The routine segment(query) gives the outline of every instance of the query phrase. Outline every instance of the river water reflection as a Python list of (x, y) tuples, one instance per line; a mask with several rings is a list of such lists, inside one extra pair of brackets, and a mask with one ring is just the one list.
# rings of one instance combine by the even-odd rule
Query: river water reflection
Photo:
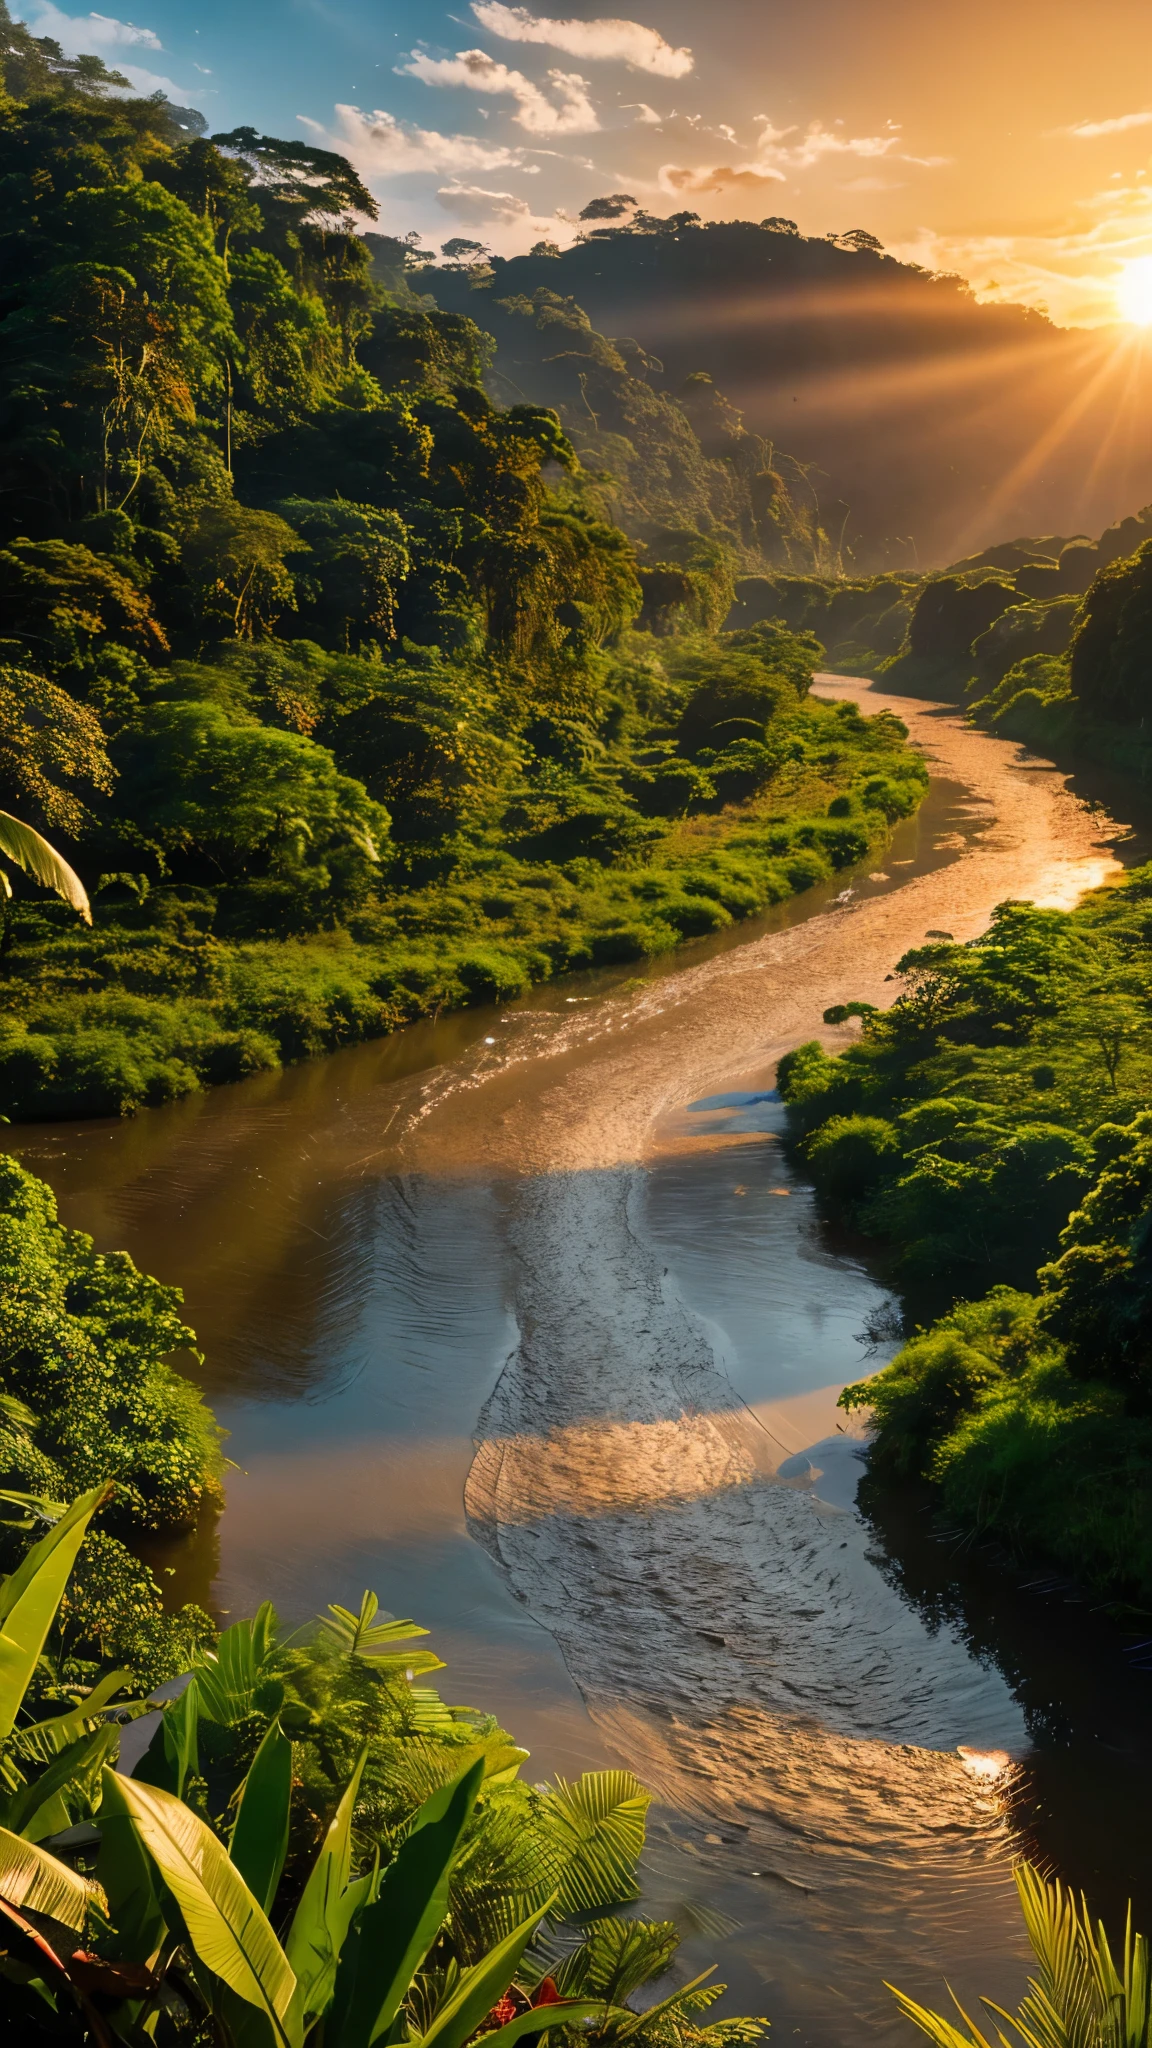
[(894, 2034), (883, 1977), (935, 1998), (946, 1973), (962, 1996), (1018, 1994), (1022, 1950), (1010, 1909), (1011, 1795), (1075, 1880), (1095, 1882), (1111, 1854), (1109, 1894), (1138, 1885), (1144, 1812), (1126, 1796), (1147, 1697), (1102, 1620), (1057, 1611), (925, 1542), (923, 1519), (869, 1523), (854, 1508), (861, 1444), (837, 1428), (835, 1392), (869, 1365), (861, 1335), (886, 1299), (866, 1268), (821, 1238), (807, 1193), (781, 1160), (772, 1061), (837, 999), (878, 996), (899, 952), (940, 924), (965, 937), (1008, 892), (1067, 900), (1109, 870), (1111, 829), (1066, 798), (1060, 778), (944, 715), (872, 694), (906, 713), (938, 766), (929, 804), (896, 834), (880, 870), (851, 878), (648, 971), (567, 982), (500, 1013), (473, 1013), (119, 1124), (13, 1130), (10, 1145), (57, 1188), (64, 1217), (183, 1289), (205, 1353), (204, 1386), (231, 1435), (227, 1510), (219, 1525), (159, 1556), (174, 1592), (240, 1614), (269, 1593), (292, 1621), (374, 1586), (389, 1609), (417, 1617), (446, 1661), (445, 1696), (489, 1707), (532, 1749), (534, 1777), (629, 1760), (662, 1795), (646, 1872), (646, 1908), (678, 1917), (693, 1969), (716, 1957), (734, 1990), (726, 2009), (766, 2011), (789, 2037), (845, 2044), (860, 2030)]

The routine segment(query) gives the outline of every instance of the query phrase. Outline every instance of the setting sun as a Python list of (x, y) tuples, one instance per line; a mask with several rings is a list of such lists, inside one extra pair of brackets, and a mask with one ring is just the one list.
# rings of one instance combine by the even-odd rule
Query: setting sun
[(1116, 297), (1121, 316), (1126, 321), (1139, 326), (1152, 325), (1152, 256), (1129, 260), (1124, 266), (1116, 283)]

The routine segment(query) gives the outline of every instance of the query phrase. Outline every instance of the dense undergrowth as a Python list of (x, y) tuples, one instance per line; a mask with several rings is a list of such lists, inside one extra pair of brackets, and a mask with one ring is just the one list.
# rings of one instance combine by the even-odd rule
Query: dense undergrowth
[(796, 1141), (825, 1205), (874, 1240), (915, 1321), (928, 1321), (884, 1372), (846, 1391), (845, 1405), (868, 1404), (876, 1418), (876, 1469), (933, 1479), (954, 1517), (1047, 1557), (1112, 1592), (1152, 1596), (1152, 1044), (1152, 868), (1144, 867), (1068, 912), (1002, 904), (984, 938), (964, 946), (938, 941), (903, 958), (904, 990), (893, 1009), (866, 1017), (860, 1041), (833, 1059), (815, 1041), (788, 1054), (779, 1071)]
[(67, 1658), (68, 1617), (82, 1598), (75, 1566), (114, 1490), (100, 1483), (47, 1519), (17, 1571), (0, 1581), (5, 1654), (0, 1672), (0, 2018), (20, 2041), (188, 2048), (210, 2041), (234, 2048), (365, 2048), (388, 2035), (429, 2048), (463, 2048), (476, 2036), (499, 2048), (555, 2030), (564, 2042), (661, 2048), (752, 2048), (766, 2021), (706, 2016), (724, 1988), (701, 1977), (650, 1990), (670, 1969), (680, 1940), (674, 1923), (631, 1917), (650, 1796), (628, 1771), (589, 1772), (573, 1783), (526, 1785), (518, 1775), (527, 1755), (489, 1714), (447, 1705), (423, 1680), (442, 1660), (413, 1644), (426, 1630), (381, 1614), (373, 1593), (286, 1637), (269, 1602), (192, 1653), (186, 1686), (162, 1707), (143, 1755), (122, 1775), (121, 1731), (150, 1704), (126, 1695), (134, 1674), (120, 1669), (86, 1684)]
[(178, 1674), (214, 1631), (208, 1616), (195, 1606), (165, 1615), (156, 1579), (127, 1546), (136, 1538), (185, 1531), (222, 1498), (220, 1433), (194, 1386), (169, 1360), (195, 1348), (194, 1334), (181, 1321), (179, 1292), (138, 1271), (126, 1253), (97, 1254), (88, 1236), (60, 1226), (51, 1189), (8, 1157), (0, 1157), (0, 1485), (9, 1503), (0, 1532), (0, 1559), (9, 1569), (26, 1547), (44, 1502), (58, 1504), (110, 1477), (116, 1490), (87, 1539), (61, 1613), (58, 1647), (60, 1673), (81, 1684), (111, 1665), (125, 1666), (145, 1690)]

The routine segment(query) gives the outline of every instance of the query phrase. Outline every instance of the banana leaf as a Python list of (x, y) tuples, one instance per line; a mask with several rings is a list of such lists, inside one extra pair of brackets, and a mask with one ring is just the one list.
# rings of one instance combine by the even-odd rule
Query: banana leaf
[(113, 1960), (153, 1965), (168, 1931), (153, 1879), (152, 1867), (133, 1822), (131, 1810), (122, 1790), (123, 1780), (115, 1770), (105, 1769), (100, 1814), (101, 1841), (97, 1863), (97, 1878), (107, 1898), (109, 1918), (114, 1931), (108, 1949)]
[(346, 1938), (336, 1977), (331, 2028), (341, 2048), (369, 2048), (388, 2033), (414, 1977), (434, 1941), (447, 1913), (449, 1875), (485, 1773), (481, 1758), (425, 1802), (392, 1864), (384, 1872), (376, 1898), (367, 1905)]
[(230, 1845), (230, 1858), (265, 1911), (270, 1914), (287, 1855), (292, 1788), (293, 1745), (284, 1735), (277, 1720), (272, 1722), (259, 1746), (242, 1787)]
[[(91, 925), (92, 915), (88, 897), (77, 875), (48, 842), (31, 827), (4, 811), (0, 811), (0, 852), (15, 862), (44, 886), (54, 891), (75, 909), (86, 924)], [(11, 895), (10, 885), (5, 885), (4, 894)]]
[(286, 1941), (286, 1956), (298, 1982), (293, 2017), (302, 2029), (306, 2020), (323, 2015), (332, 1999), (338, 1963), (354, 1911), (367, 1901), (368, 1886), (365, 1880), (350, 1888), (352, 1816), (368, 1751), (366, 1746), (361, 1752), (302, 1893)]
[[(526, 1947), (539, 1926), (544, 1914), (535, 1913), (507, 1936), (479, 1963), (462, 1972), (454, 1988), (423, 2035), (411, 2037), (411, 2048), (462, 2048), (508, 1988)], [(536, 2020), (536, 2030), (541, 2031), (551, 2023), (546, 2016)], [(555, 2008), (544, 2007), (539, 2010), (545, 2015)]]
[(109, 1496), (112, 1488), (104, 1483), (76, 1500), (53, 1529), (28, 1552), (18, 1569), (0, 1585), (0, 1741), (10, 1736), (26, 1691), (36, 1667), (91, 1517)]
[(177, 1906), (190, 1943), (200, 1964), (272, 2021), (277, 2038), (287, 2044), (291, 2038), (283, 2026), (295, 1989), (295, 1975), (264, 1913), (212, 1830), (176, 1798), (160, 1789), (123, 1777), (119, 1788), (143, 1844)]
[(84, 1931), (90, 1907), (95, 1903), (105, 1909), (107, 1902), (100, 1888), (81, 1877), (59, 1859), (6, 1829), (0, 1827), (0, 1896), (10, 1905), (46, 1915), (77, 1931)]

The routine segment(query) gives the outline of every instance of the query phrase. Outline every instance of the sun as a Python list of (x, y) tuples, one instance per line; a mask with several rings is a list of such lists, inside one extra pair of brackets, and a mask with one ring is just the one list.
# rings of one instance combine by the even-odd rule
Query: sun
[(1152, 326), (1152, 257), (1141, 257), (1125, 263), (1115, 283), (1116, 300), (1122, 319), (1136, 326)]

